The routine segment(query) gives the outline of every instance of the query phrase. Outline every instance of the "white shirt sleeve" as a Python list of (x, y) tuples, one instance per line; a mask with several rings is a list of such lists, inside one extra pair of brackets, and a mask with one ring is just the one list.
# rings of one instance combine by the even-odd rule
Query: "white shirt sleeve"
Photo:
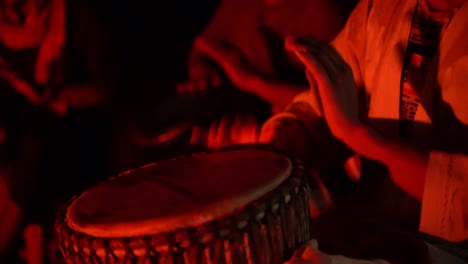
[(423, 198), (420, 225), (420, 230), (425, 233), (448, 240), (452, 242), (458, 242), (468, 239), (468, 156), (459, 154), (450, 154), (437, 151), (433, 151), (430, 156)]

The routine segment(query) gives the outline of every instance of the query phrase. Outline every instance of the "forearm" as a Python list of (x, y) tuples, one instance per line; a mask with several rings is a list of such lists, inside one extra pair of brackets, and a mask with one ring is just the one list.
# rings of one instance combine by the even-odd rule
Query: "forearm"
[(346, 140), (348, 145), (356, 152), (366, 157), (380, 162), (386, 165), (390, 172), (392, 179), (398, 186), (421, 202), (423, 196), (424, 186), (429, 157), (428, 153), (414, 149), (410, 146), (383, 137), (369, 127), (365, 126), (360, 126), (350, 133), (350, 140)]
[(297, 85), (279, 82), (267, 81), (259, 78), (255, 78), (249, 82), (245, 88), (245, 90), (249, 91), (254, 94), (266, 101), (269, 102), (273, 109), (281, 111), (285, 109), (293, 100), (298, 94), (308, 89), (308, 85)]

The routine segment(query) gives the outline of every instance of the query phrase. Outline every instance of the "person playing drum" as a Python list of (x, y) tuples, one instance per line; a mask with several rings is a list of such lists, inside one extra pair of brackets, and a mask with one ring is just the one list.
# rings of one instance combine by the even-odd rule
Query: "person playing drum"
[[(468, 239), (468, 209), (466, 205), (468, 193), (468, 109), (464, 102), (468, 99), (463, 82), (466, 78), (467, 61), (465, 30), (467, 23), (468, 4), (463, 0), (367, 1), (361, 1), (351, 16), (345, 28), (333, 42), (333, 48), (315, 40), (290, 40), (287, 45), (307, 67), (307, 72), (311, 85), (311, 90), (296, 98), (287, 111), (266, 124), (264, 128), (264, 139), (273, 142), (282, 133), (293, 133), (296, 140), (302, 137), (291, 129), (309, 128), (314, 119), (325, 118), (331, 133), (361, 157), (361, 181), (375, 181), (380, 177), (389, 177), (394, 184), (382, 180), (382, 189), (371, 184), (365, 191), (369, 195), (378, 189), (383, 201), (379, 206), (400, 213), (413, 214), (421, 232), (459, 245), (460, 249), (445, 247), (466, 258), (466, 248), (459, 244)], [(287, 144), (305, 147), (304, 141), (290, 140)], [(393, 184), (402, 191), (388, 191)], [(302, 130), (302, 135), (306, 138), (310, 135), (310, 131)], [(324, 263), (310, 261), (301, 263)]]
[[(209, 102), (223, 105), (223, 110), (215, 111), (220, 115), (210, 118), (211, 125), (220, 128), (224, 125), (238, 127), (238, 124), (243, 124), (247, 130), (256, 129), (274, 113), (281, 112), (297, 94), (307, 90), (307, 81), (303, 73), (304, 67), (297, 58), (285, 50), (283, 44), (286, 37), (292, 34), (296, 36), (311, 36), (327, 42), (331, 41), (343, 26), (350, 9), (357, 1), (321, 0), (223, 0), (209, 23), (200, 36), (194, 41), (188, 62), (188, 80), (177, 86), (179, 95), (197, 95), (207, 93), (216, 93), (221, 99), (215, 99)], [(193, 130), (191, 144), (214, 148), (219, 145), (212, 140), (205, 140), (209, 136), (217, 137), (212, 134), (207, 135), (207, 125), (197, 124)], [(256, 139), (240, 135), (242, 142), (252, 142)], [(242, 13), (242, 23), (237, 17)], [(210, 142), (209, 147), (206, 141)]]
[[(341, 14), (339, 1), (307, 0), (223, 0), (214, 16), (202, 34), (195, 41), (189, 59), (188, 65), (189, 81), (178, 86), (179, 92), (186, 92), (216, 88), (222, 84), (222, 78), (223, 72), (229, 81), (238, 89), (254, 94), (267, 102), (275, 112), (280, 111), (286, 107), (296, 94), (307, 89), (306, 81), (300, 74), (303, 68), (299, 61), (285, 51), (282, 44), (286, 36), (292, 34), (299, 36), (312, 36), (328, 42), (332, 40), (344, 24), (346, 15)], [(243, 15), (243, 22), (239, 24), (238, 15)]]
[[(315, 254), (300, 254), (290, 263), (349, 263), (333, 254), (344, 254), (351, 257), (369, 258), (371, 254), (362, 254), (357, 248), (356, 236), (375, 231), (395, 229), (410, 232), (414, 237), (423, 236), (425, 240), (463, 258), (467, 257), (466, 249), (468, 212), (468, 118), (467, 95), (464, 82), (467, 77), (467, 39), (465, 35), (468, 7), (464, 0), (436, 0), (384, 1), (362, 0), (356, 7), (343, 30), (332, 43), (332, 47), (322, 42), (309, 39), (292, 39), (286, 44), (306, 66), (311, 89), (295, 98), (285, 111), (272, 118), (263, 127), (259, 141), (270, 143), (305, 160), (320, 164), (320, 159), (335, 158), (346, 159), (336, 153), (327, 158), (317, 146), (322, 139), (317, 136), (321, 120), (325, 120), (332, 135), (360, 157), (360, 189), (351, 201), (336, 201), (335, 208), (316, 221), (318, 242), (321, 250), (331, 255), (319, 252), (313, 245), (306, 248)], [(402, 237), (390, 246), (382, 247), (394, 257), (386, 255), (386, 263), (424, 263), (423, 259), (428, 258), (426, 245), (422, 243), (419, 251), (425, 256), (411, 262), (405, 256), (416, 256), (415, 252), (402, 254), (404, 247), (392, 250), (404, 241)], [(345, 242), (355, 244), (354, 248)], [(311, 255), (323, 257), (314, 259)], [(444, 263), (458, 263), (453, 260)]]

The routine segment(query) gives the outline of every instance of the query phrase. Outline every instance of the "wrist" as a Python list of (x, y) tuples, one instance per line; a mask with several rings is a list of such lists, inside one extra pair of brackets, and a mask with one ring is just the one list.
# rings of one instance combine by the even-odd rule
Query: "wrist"
[(383, 155), (382, 151), (382, 140), (380, 136), (373, 129), (368, 126), (364, 124), (359, 124), (354, 127), (348, 134), (348, 139), (344, 142), (357, 153), (368, 158), (373, 159), (379, 161)]

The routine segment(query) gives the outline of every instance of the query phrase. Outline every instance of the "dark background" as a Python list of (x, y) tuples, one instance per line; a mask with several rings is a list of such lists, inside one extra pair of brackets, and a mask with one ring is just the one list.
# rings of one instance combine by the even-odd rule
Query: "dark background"
[(131, 89), (133, 94), (140, 97), (138, 101), (143, 100), (159, 100), (168, 93), (174, 90), (175, 84), (185, 78), (187, 57), (194, 37), (201, 32), (215, 10), (219, 0), (204, 0), (200, 1), (188, 0), (155, 1), (143, 0), (132, 0), (118, 1), (102, 0), (95, 4), (98, 15), (111, 31), (112, 41), (112, 53), (118, 56), (119, 70), (117, 78), (119, 83), (127, 89)]

